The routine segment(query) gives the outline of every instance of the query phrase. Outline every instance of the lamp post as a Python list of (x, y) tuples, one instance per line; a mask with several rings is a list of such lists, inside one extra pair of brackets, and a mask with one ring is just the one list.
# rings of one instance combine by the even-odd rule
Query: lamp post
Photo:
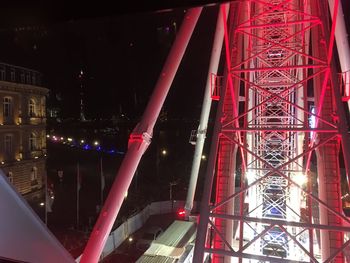
[(178, 182), (170, 182), (169, 185), (170, 186), (169, 191), (169, 195), (170, 201), (173, 201), (172, 191), (172, 187), (178, 184), (176, 183)]

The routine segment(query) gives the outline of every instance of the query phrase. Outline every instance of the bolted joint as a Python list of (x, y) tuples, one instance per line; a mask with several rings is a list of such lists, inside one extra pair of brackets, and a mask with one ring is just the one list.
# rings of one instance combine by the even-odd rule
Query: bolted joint
[(151, 142), (152, 136), (146, 132), (145, 132), (141, 134), (137, 133), (131, 133), (129, 139), (128, 143), (128, 147), (130, 147), (131, 144), (137, 142), (140, 144), (142, 143), (146, 143), (148, 146)]

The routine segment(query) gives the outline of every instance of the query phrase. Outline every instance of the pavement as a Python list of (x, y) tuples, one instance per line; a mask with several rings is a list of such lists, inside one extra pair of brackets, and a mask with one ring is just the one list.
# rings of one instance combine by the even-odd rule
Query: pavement
[(165, 231), (171, 224), (174, 220), (179, 219), (177, 213), (168, 213), (170, 214), (153, 215), (148, 219), (142, 228), (141, 228), (132, 235), (132, 241), (126, 240), (114, 251), (104, 259), (100, 262), (105, 263), (131, 263), (136, 262), (138, 258), (142, 256), (142, 254), (146, 251), (137, 249), (136, 246), (137, 240), (140, 239), (145, 229), (149, 228), (151, 226), (156, 226), (160, 227)]

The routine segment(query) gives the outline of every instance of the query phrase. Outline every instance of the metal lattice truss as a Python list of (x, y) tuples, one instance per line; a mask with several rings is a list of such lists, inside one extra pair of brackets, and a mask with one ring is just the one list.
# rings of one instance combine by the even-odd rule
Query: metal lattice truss
[[(267, 0), (253, 0), (236, 3), (234, 7), (246, 15), (242, 15), (226, 34), (231, 36), (231, 50), (226, 62), (230, 65), (230, 74), (226, 89), (230, 89), (233, 103), (232, 118), (223, 118), (220, 136), (220, 141), (237, 146), (242, 151), (242, 164), (241, 185), (235, 192), (219, 193), (226, 198), (217, 199), (215, 204), (210, 207), (208, 224), (210, 233), (205, 251), (219, 256), (214, 258), (214, 262), (221, 262), (226, 257), (232, 257), (233, 262), (292, 262), (344, 262), (344, 252), (350, 241), (344, 241), (343, 234), (350, 232), (349, 221), (342, 213), (339, 187), (340, 179), (338, 159), (339, 137), (338, 123), (333, 108), (334, 97), (330, 77), (329, 40), (324, 33), (326, 29), (321, 12), (325, 1)], [(311, 155), (316, 151), (333, 156), (325, 159), (325, 169), (337, 168), (337, 176), (332, 179), (335, 204), (322, 197), (320, 177), (315, 169), (310, 171)], [(231, 221), (234, 229), (232, 240), (225, 234)], [(237, 59), (239, 51), (234, 46), (243, 41), (243, 55)], [(224, 172), (218, 172), (217, 191), (223, 191), (219, 181)], [(326, 170), (326, 197), (331, 196), (328, 186), (329, 179)], [(314, 99), (307, 101), (308, 90), (314, 90)], [(245, 98), (242, 104), (238, 100), (239, 95)], [(233, 213), (228, 213), (230, 206), (234, 206)], [(219, 158), (223, 147), (219, 145)], [(327, 237), (332, 241), (323, 242)]]

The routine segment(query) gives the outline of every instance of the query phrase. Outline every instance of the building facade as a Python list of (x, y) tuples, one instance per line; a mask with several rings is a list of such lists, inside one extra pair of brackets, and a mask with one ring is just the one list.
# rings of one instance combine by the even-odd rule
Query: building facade
[(41, 86), (42, 74), (36, 71), (11, 65), (0, 63), (0, 166), (3, 172), (8, 176), (9, 180), (22, 195), (27, 196), (36, 192), (42, 188), (44, 179), (46, 175), (46, 96), (49, 90)]

